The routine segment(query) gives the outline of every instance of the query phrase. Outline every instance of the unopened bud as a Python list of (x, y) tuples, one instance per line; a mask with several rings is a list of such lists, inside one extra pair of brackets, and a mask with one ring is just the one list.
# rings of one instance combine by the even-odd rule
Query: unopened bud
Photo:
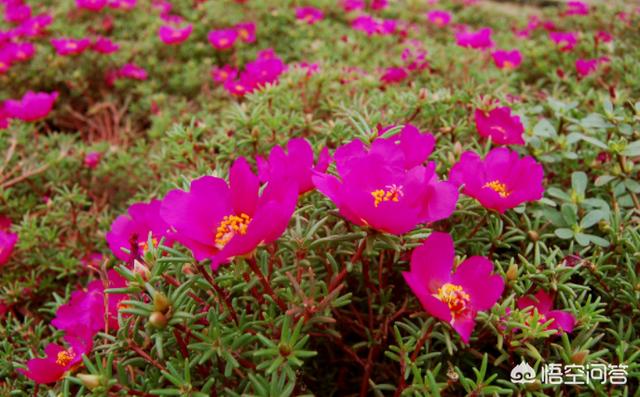
[(149, 323), (154, 327), (160, 329), (165, 328), (167, 324), (167, 320), (166, 316), (162, 313), (157, 311), (152, 313), (149, 317)]
[(459, 157), (461, 155), (462, 151), (462, 146), (460, 142), (458, 141), (456, 141), (453, 147), (455, 155)]
[(185, 263), (182, 267), (182, 273), (186, 275), (190, 275), (195, 274), (195, 269), (193, 264), (189, 263)]
[(450, 152), (447, 153), (447, 158), (450, 164), (456, 163), (455, 162), (456, 157), (455, 157), (454, 153)]
[(100, 386), (101, 382), (101, 377), (100, 377), (96, 375), (79, 373), (75, 376), (82, 382), (82, 384), (90, 390), (92, 390)]
[(137, 260), (134, 260), (134, 265), (133, 272), (141, 277), (144, 281), (148, 281), (151, 275), (151, 273), (148, 267), (144, 264)]
[(532, 240), (534, 242), (538, 241), (539, 237), (539, 233), (534, 230), (529, 230), (527, 234), (531, 241)]
[(170, 302), (168, 298), (161, 292), (156, 292), (153, 297), (154, 310), (163, 313), (167, 311), (167, 310), (170, 306)]
[(508, 281), (515, 281), (518, 275), (518, 268), (516, 264), (515, 263), (511, 263), (513, 264), (510, 264), (506, 273), (506, 277)]
[(584, 351), (579, 351), (575, 353), (571, 356), (571, 361), (575, 364), (582, 365), (585, 361), (589, 353), (589, 350), (582, 350)]

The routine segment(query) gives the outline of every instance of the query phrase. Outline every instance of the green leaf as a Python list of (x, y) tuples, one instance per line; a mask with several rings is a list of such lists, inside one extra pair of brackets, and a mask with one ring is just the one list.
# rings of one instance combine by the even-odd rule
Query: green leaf
[(603, 212), (599, 210), (593, 210), (588, 213), (581, 219), (580, 224), (581, 229), (585, 229), (589, 228), (601, 220), (605, 218), (606, 214)]
[(572, 183), (572, 187), (575, 192), (581, 196), (585, 196), (584, 195), (588, 181), (587, 176), (584, 172), (579, 171), (572, 173), (571, 177)]
[(625, 149), (622, 152), (623, 155), (631, 157), (635, 157), (640, 156), (640, 140), (638, 140), (627, 145)]
[(573, 237), (573, 231), (569, 229), (565, 228), (557, 228), (559, 229), (555, 229), (554, 234), (555, 232), (556, 236), (562, 239), (572, 239)]

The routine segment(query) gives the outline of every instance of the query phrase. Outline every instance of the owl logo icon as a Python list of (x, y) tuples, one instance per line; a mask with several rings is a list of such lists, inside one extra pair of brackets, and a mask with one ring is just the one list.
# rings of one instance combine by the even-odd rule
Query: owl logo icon
[(523, 361), (512, 369), (510, 374), (511, 382), (515, 384), (524, 384), (531, 383), (535, 382), (536, 376), (535, 370), (526, 362), (522, 360)]

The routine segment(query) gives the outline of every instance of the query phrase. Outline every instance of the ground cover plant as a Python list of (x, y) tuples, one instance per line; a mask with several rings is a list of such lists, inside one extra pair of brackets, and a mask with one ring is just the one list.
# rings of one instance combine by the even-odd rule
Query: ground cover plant
[(447, 0), (0, 0), (0, 396), (389, 396), (564, 395), (640, 396), (640, 300), (640, 4), (629, 2), (506, 2)]

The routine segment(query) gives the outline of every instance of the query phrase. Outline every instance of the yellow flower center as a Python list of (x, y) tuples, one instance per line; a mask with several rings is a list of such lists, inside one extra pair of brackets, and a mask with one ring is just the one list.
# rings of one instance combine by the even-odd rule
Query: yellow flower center
[(438, 16), (434, 18), (434, 21), (436, 25), (442, 25), (444, 24), (444, 20), (443, 18)]
[(510, 197), (511, 193), (507, 188), (506, 184), (503, 183), (498, 180), (494, 180), (494, 181), (487, 182), (483, 187), (484, 188), (489, 188), (493, 190), (497, 193), (498, 193), (501, 198), (505, 198)]
[(220, 38), (218, 42), (220, 46), (223, 46), (229, 43), (229, 40), (226, 38)]
[(229, 215), (224, 217), (216, 231), (215, 244), (218, 249), (222, 249), (231, 239), (237, 235), (245, 235), (252, 218), (243, 212), (241, 215)]
[(511, 69), (515, 68), (515, 66), (512, 62), (508, 61), (504, 61), (503, 64), (503, 68), (506, 69)]
[(240, 29), (238, 32), (239, 36), (243, 39), (245, 40), (249, 38), (249, 32), (245, 29)]
[(464, 290), (462, 286), (449, 283), (446, 283), (439, 288), (434, 296), (443, 303), (447, 304), (451, 312), (452, 317), (457, 317), (465, 312), (470, 301), (470, 297)]
[(65, 350), (58, 353), (56, 359), (56, 364), (62, 367), (66, 367), (75, 357), (75, 352), (74, 354), (73, 349), (68, 349), (70, 350)]
[(73, 42), (69, 42), (68, 44), (67, 42), (67, 48), (71, 50), (74, 50), (78, 48), (78, 45), (77, 44)]
[[(148, 252), (149, 248), (148, 242), (146, 241), (144, 241), (139, 243), (139, 246), (143, 253), (144, 254), (146, 254)], [(157, 247), (158, 245), (158, 240), (154, 237), (152, 235), (152, 243), (154, 247)]]
[(394, 202), (398, 202), (401, 197), (404, 196), (402, 189), (404, 187), (393, 184), (385, 186), (386, 190), (384, 189), (378, 189), (371, 192), (371, 194), (374, 199), (374, 205), (377, 209), (380, 203), (390, 201)]

